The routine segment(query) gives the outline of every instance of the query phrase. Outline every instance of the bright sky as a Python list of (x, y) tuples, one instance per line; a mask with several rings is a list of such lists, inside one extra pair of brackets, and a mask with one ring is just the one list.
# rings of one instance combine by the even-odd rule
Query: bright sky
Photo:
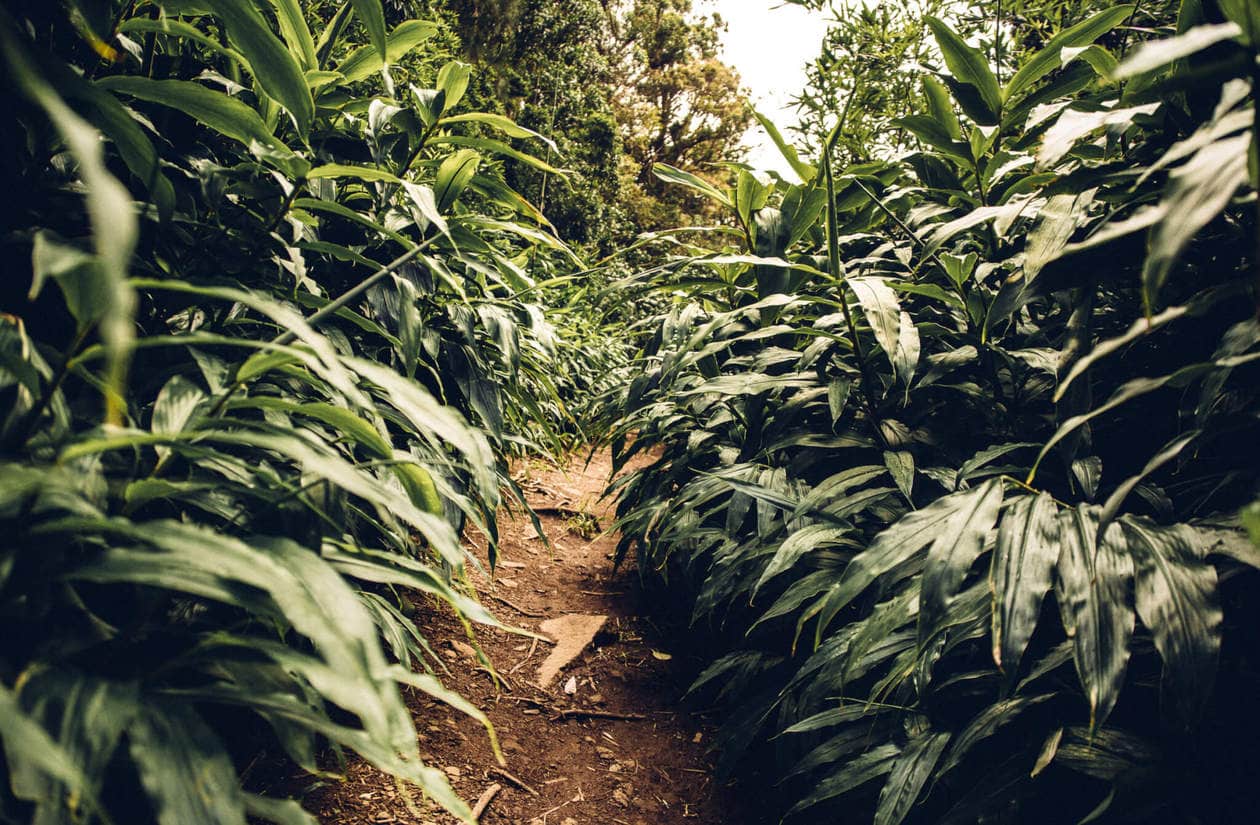
[[(723, 51), (724, 60), (739, 72), (743, 85), (750, 90), (752, 101), (759, 111), (768, 116), (786, 136), (788, 127), (796, 123), (796, 117), (787, 102), (804, 87), (806, 68), (818, 54), (827, 28), (825, 14), (775, 0), (713, 0), (707, 3), (697, 3), (697, 10), (718, 12), (728, 24)], [(786, 171), (788, 165), (757, 123), (745, 140), (750, 147), (749, 162), (754, 167)]]

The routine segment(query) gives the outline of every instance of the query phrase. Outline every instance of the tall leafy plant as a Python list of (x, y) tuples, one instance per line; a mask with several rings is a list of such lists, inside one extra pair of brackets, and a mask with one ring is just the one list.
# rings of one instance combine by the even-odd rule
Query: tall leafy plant
[(1131, 6), (1105, 10), (1053, 36), (1002, 83), (984, 55), (938, 19), (928, 21), (943, 63), (925, 81), (921, 112), (900, 122), (924, 147), (900, 161), (833, 169), (836, 129), (814, 165), (783, 144), (797, 183), (742, 172), (730, 191), (666, 168), (659, 175), (703, 193), (730, 210), (731, 226), (712, 235), (727, 244), (693, 248), (639, 278), (640, 287), (673, 295), (625, 398), (615, 446), (620, 460), (654, 447), (660, 456), (618, 483), (624, 554), (635, 548), (641, 570), (691, 595), (693, 621), (731, 646), (696, 682), (731, 705), (721, 754), (728, 769), (751, 753), (775, 758), (769, 776), (791, 788), (790, 816), (862, 805), (877, 823), (967, 821), (998, 815), (1167, 820), (1239, 815), (1247, 806), (1223, 736), (1240, 747), (1257, 723), (1246, 702), (1253, 639), (1246, 619), (1256, 560), (1234, 516), (1255, 490), (1254, 297), (1249, 61), (1254, 57), (1242, 4), (1222, 23), (1197, 19), (1198, 5), (1183, 8), (1178, 36), (1141, 45), (1122, 60), (1096, 41), (1131, 17)]
[(8, 402), (2, 426), (0, 608), (8, 629), (0, 646), (0, 734), (4, 747), (0, 816), (11, 821), (310, 822), (297, 803), (254, 794), (242, 774), (258, 748), (272, 748), (315, 774), (336, 766), (322, 754), (349, 749), (398, 778), (405, 798), (427, 797), (467, 822), (472, 817), (441, 772), (421, 763), (403, 687), (421, 690), (484, 722), (481, 712), (441, 684), (441, 666), (413, 619), (416, 597), (451, 610), (466, 625), (496, 622), (470, 595), (459, 531), (473, 522), (492, 535), (508, 454), (520, 444), (554, 446), (567, 419), (549, 380), (557, 350), (553, 329), (533, 297), (546, 285), (530, 272), (563, 269), (575, 260), (531, 203), (505, 185), (497, 167), (504, 156), (560, 175), (560, 170), (501, 139), (546, 140), (498, 115), (460, 110), (471, 69), (457, 61), (443, 65), (427, 86), (396, 87), (389, 66), (427, 41), (435, 27), (417, 19), (389, 27), (377, 0), (333, 4), (324, 20), (295, 3), (90, 3), (0, 15), (6, 88), (17, 90), (12, 133), (25, 135), (5, 167), (6, 183), (27, 192), (4, 243), (22, 284), (0, 320), (0, 386)]

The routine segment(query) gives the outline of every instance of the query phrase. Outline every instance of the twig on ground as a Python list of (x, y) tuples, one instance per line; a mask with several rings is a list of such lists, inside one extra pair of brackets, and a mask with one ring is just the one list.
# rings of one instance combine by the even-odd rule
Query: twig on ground
[(545, 618), (546, 614), (539, 612), (529, 610), (520, 606), (506, 598), (495, 594), (486, 594), (492, 599), (501, 603), (514, 610), (520, 614), (530, 618)]
[(555, 710), (556, 715), (553, 721), (557, 721), (569, 718), (592, 718), (631, 721), (644, 721), (648, 719), (647, 715), (631, 713), (621, 713), (589, 709), (572, 708), (561, 710)]
[(521, 667), (532, 658), (536, 649), (539, 639), (536, 637), (531, 640), (530, 648), (525, 657), (524, 657), (511, 668), (508, 672), (509, 675), (513, 674)]
[(539, 792), (519, 778), (510, 773), (505, 770), (498, 768), (490, 768), (488, 772), (501, 777), (513, 785), (535, 797), (540, 796)]
[(472, 810), (472, 819), (477, 822), (495, 796), (502, 790), (502, 786), (498, 783), (494, 783), (485, 790), (480, 797)]

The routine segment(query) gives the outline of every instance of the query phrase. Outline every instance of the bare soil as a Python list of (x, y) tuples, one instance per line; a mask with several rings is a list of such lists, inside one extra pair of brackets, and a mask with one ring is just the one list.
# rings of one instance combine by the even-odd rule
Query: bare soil
[[(449, 667), (442, 680), (484, 711), (493, 723), (507, 764), (497, 765), (485, 731), (476, 721), (420, 695), (412, 698), (424, 761), (445, 770), (457, 791), (472, 804), (492, 793), (479, 821), (491, 825), (661, 825), (668, 823), (752, 825), (734, 791), (714, 781), (708, 749), (712, 730), (706, 719), (679, 703), (692, 673), (671, 654), (671, 641), (636, 610), (636, 574), (630, 564), (614, 575), (611, 558), (617, 537), (606, 532), (612, 521), (610, 504), (599, 499), (611, 472), (610, 456), (600, 451), (588, 462), (579, 454), (561, 468), (531, 460), (517, 468), (517, 477), (551, 544), (539, 539), (529, 517), (520, 511), (500, 513), (500, 557), (492, 578), (475, 572), (472, 579), (483, 601), (505, 623), (546, 636), (542, 623), (576, 614), (607, 618), (591, 640), (544, 689), (535, 683), (540, 666), (554, 648), (548, 643), (494, 629), (478, 628), (477, 643), (493, 664), (499, 681), (478, 664), (461, 626), (449, 616), (424, 614), (417, 622)], [(392, 780), (361, 761), (351, 761), (344, 781), (325, 781), (306, 786), (303, 804), (326, 824), (397, 823), (448, 825), (456, 820), (433, 806), (407, 805)], [(591, 621), (550, 622), (549, 629), (591, 629)], [(481, 560), (486, 561), (485, 541), (471, 540)]]

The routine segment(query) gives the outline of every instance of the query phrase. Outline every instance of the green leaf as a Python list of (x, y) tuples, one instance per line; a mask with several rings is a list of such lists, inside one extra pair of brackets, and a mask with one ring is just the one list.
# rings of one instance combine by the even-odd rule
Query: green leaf
[(839, 766), (835, 771), (817, 783), (809, 795), (795, 804), (788, 812), (789, 816), (825, 801), (844, 794), (866, 783), (891, 772), (900, 753), (899, 748), (895, 744), (887, 743), (879, 745)]
[(27, 298), (33, 301), (48, 278), (56, 281), (64, 297), (67, 308), (76, 321), (79, 332), (87, 329), (99, 319), (100, 315), (109, 305), (108, 285), (95, 257), (75, 247), (59, 242), (47, 230), (40, 230), (35, 234), (32, 250), (32, 284)]
[[(436, 24), (428, 21), (408, 20), (395, 27), (387, 38), (385, 62), (392, 64), (396, 63), (409, 52), (432, 37), (438, 30)], [(375, 46), (363, 46), (351, 53), (337, 66), (337, 70), (345, 77), (347, 84), (365, 79), (381, 68), (380, 55)]]
[(1061, 67), (1061, 52), (1065, 49), (1087, 46), (1126, 20), (1134, 11), (1134, 5), (1119, 5), (1100, 12), (1079, 23), (1057, 33), (1035, 54), (1025, 62), (1008, 83), (1004, 92), (1004, 100), (1009, 100), (1020, 95), (1052, 71)]
[(314, 114), (314, 102), (301, 67), (270, 28), (266, 20), (250, 0), (203, 0), (226, 25), (231, 39), (248, 60), (256, 82), (268, 96), (280, 103), (293, 117), (300, 135), (307, 136)]
[(521, 139), (535, 139), (541, 141), (551, 149), (557, 151), (556, 144), (549, 138), (536, 131), (520, 126), (508, 117), (498, 114), (483, 112), (475, 112), (443, 117), (438, 125), (444, 126), (461, 123), (478, 123), (492, 128), (510, 137)]
[(98, 85), (108, 90), (173, 108), (183, 112), (208, 127), (247, 146), (257, 143), (274, 150), (287, 151), (271, 134), (256, 111), (240, 101), (220, 92), (214, 91), (191, 81), (173, 80), (153, 80), (145, 77), (114, 75), (97, 80)]
[(194, 822), (246, 825), (245, 803), (231, 758), (215, 734), (190, 706), (170, 701), (150, 700), (142, 705), (141, 713), (128, 730), (132, 756), (138, 769), (141, 782), (153, 805), (159, 825), (184, 825)]
[(356, 15), (366, 31), (371, 44), (378, 54), (381, 61), (388, 63), (395, 62), (396, 58), (390, 55), (390, 46), (386, 33), (386, 24), (383, 9), (380, 0), (348, 0), (353, 5)]
[(728, 195), (707, 181), (700, 178), (693, 174), (663, 163), (655, 163), (652, 170), (654, 175), (665, 182), (681, 185), (698, 192), (729, 208), (733, 208), (734, 204)]
[(318, 63), (314, 42), (308, 26), (299, 0), (269, 0), (276, 14), (276, 16), (282, 37), (292, 53), (299, 61), (303, 70), (317, 69)]
[(947, 730), (925, 733), (910, 740), (897, 758), (881, 791), (874, 819), (872, 825), (900, 825), (923, 792), (923, 788), (934, 774), (935, 767), (952, 736)]
[(880, 577), (907, 561), (930, 544), (975, 491), (962, 495), (946, 496), (921, 509), (905, 515), (878, 534), (866, 550), (855, 556), (844, 568), (839, 578), (828, 586), (824, 596), (801, 615), (798, 621), (798, 628), (814, 616), (819, 616), (819, 622), (816, 637), (821, 637), (822, 632), (835, 616)]
[(1000, 118), (1002, 103), (1002, 94), (995, 77), (982, 53), (969, 45), (945, 23), (936, 17), (926, 16), (924, 20), (933, 33), (949, 70), (957, 81), (972, 86), (978, 93), (990, 117), (987, 123), (997, 123)]
[(896, 360), (901, 329), (902, 318), (900, 305), (895, 292), (888, 284), (886, 279), (874, 277), (848, 278), (847, 283), (854, 293), (866, 319), (891, 365), (896, 369)]
[(1204, 560), (1195, 532), (1187, 525), (1159, 526), (1144, 517), (1125, 517), (1121, 522), (1136, 569), (1135, 581), (1136, 609), (1143, 623), (1150, 631), (1164, 664), (1164, 678), (1187, 726), (1197, 722), (1213, 692), (1221, 643), (1223, 615), (1218, 595), (1218, 582), (1215, 568)]
[(117, 424), (122, 418), (122, 392), (134, 332), (132, 322), (136, 298), (125, 277), (138, 236), (138, 221), (128, 191), (107, 169), (99, 133), (72, 111), (39, 74), (30, 61), (24, 48), (15, 41), (6, 25), (0, 25), (0, 51), (9, 67), (18, 90), (44, 110), (78, 162), (80, 176), (86, 187), (86, 206), (92, 229), (93, 246), (99, 265), (104, 305), (99, 313), (101, 333), (109, 359), (106, 380), (106, 421)]
[(480, 154), (471, 149), (460, 149), (446, 158), (439, 167), (435, 178), (434, 189), (438, 211), (445, 213), (450, 211), (475, 174), (481, 159)]
[(124, 33), (133, 34), (157, 34), (184, 38), (225, 57), (235, 62), (252, 73), (252, 68), (246, 58), (239, 52), (209, 36), (188, 22), (170, 17), (163, 17), (156, 20), (144, 16), (130, 17), (120, 25), (119, 30)]
[(1098, 507), (1082, 505), (1062, 512), (1059, 517), (1060, 554), (1057, 565), (1056, 594), (1064, 627), (1073, 644), (1073, 658), (1090, 708), (1090, 731), (1096, 731), (1105, 723), (1119, 695), (1130, 655), (1129, 644), (1133, 633), (1135, 620), (1129, 597), (1133, 568), (1120, 528), (1114, 525), (1106, 531), (1101, 542), (1097, 541)]
[(908, 451), (885, 451), (883, 455), (885, 465), (902, 495), (909, 504), (913, 507), (912, 493), (914, 481), (915, 464), (913, 454)]
[(951, 102), (947, 88), (938, 80), (930, 75), (925, 74), (923, 80), (924, 91), (931, 119), (942, 128), (950, 141), (960, 141), (962, 136), (961, 128)]
[(313, 167), (307, 174), (308, 179), (331, 178), (342, 178), (347, 177), (370, 182), (375, 181), (383, 181), (397, 184), (402, 182), (394, 175), (380, 168), (336, 163), (331, 163)]
[(765, 130), (780, 153), (791, 167), (801, 183), (809, 183), (817, 178), (817, 169), (801, 160), (795, 147), (788, 143), (774, 123), (767, 117), (754, 109), (753, 115)]
[(82, 796), (92, 810), (99, 809), (91, 784), (80, 766), (63, 746), (53, 739), (42, 725), (22, 711), (14, 695), (7, 686), (0, 684), (0, 741), (3, 745), (11, 782), (15, 784), (14, 791), (20, 797), (24, 795), (16, 786), (21, 772), (35, 771), (61, 783), (71, 792)]
[(1154, 71), (1224, 41), (1242, 37), (1243, 29), (1235, 22), (1222, 23), (1197, 26), (1175, 37), (1142, 43), (1132, 54), (1124, 60), (1113, 74), (1112, 79), (1121, 80)]
[(1159, 221), (1151, 230), (1148, 240), (1148, 249), (1142, 273), (1143, 294), (1148, 316), (1154, 310), (1159, 292), (1181, 254), (1198, 232), (1220, 215), (1237, 190), (1249, 181), (1248, 160), (1252, 135), (1245, 133), (1214, 142), (1199, 150), (1190, 161), (1172, 172), (1161, 205), (1169, 217)]
[(467, 89), (471, 75), (471, 66), (461, 61), (450, 61), (443, 65), (439, 71), (436, 80), (436, 88), (442, 93), (443, 111), (453, 109), (462, 99)]
[(1059, 553), (1057, 509), (1048, 493), (1018, 498), (1003, 516), (991, 562), (989, 578), (993, 596), (992, 621), (992, 651), (995, 664), (1008, 675), (1017, 674), (1020, 661), (1037, 625), (1043, 600), (1051, 585), (1052, 573)]
[(1003, 482), (999, 479), (991, 479), (983, 485), (949, 497), (956, 500), (953, 511), (935, 536), (929, 549), (922, 576), (918, 636), (921, 646), (935, 634), (945, 617), (949, 607), (971, 567), (983, 550), (986, 538), (996, 522), (1003, 498)]

